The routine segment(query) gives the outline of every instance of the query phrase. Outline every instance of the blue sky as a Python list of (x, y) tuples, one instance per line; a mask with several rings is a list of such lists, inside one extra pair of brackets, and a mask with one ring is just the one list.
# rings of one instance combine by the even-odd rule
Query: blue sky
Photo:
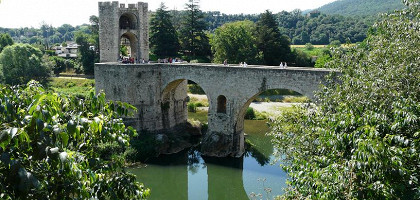
[[(98, 11), (98, 0), (0, 0), (0, 27), (10, 28), (27, 27), (33, 27), (38, 28), (44, 22), (56, 27), (66, 23), (74, 26), (89, 22), (89, 15), (97, 15)], [(260, 13), (268, 9), (275, 13), (283, 10), (290, 11), (297, 9), (305, 10), (317, 8), (335, 0), (200, 0), (200, 8), (205, 11), (220, 11), (229, 14), (237, 14), (241, 13), (252, 14)], [(163, 1), (169, 9), (174, 9), (183, 10), (185, 4), (189, 0), (139, 0), (149, 4), (149, 10), (155, 11)], [(120, 3), (135, 3), (137, 0), (120, 0)]]

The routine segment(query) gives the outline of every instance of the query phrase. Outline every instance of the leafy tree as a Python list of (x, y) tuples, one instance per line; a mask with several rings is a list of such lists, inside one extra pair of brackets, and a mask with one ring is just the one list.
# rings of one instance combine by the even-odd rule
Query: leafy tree
[(187, 12), (182, 21), (182, 26), (180, 32), (181, 38), (181, 46), (186, 55), (190, 55), (194, 57), (197, 56), (206, 56), (211, 55), (211, 49), (209, 43), (209, 39), (204, 31), (206, 28), (206, 22), (202, 19), (204, 19), (204, 15), (199, 8), (199, 0), (190, 0), (186, 5)]
[(30, 45), (26, 44), (13, 44), (15, 45), (5, 47), (0, 56), (0, 68), (3, 74), (4, 82), (8, 84), (25, 84), (32, 79), (34, 79), (43, 82), (50, 76), (50, 70), (43, 60), (43, 56), (42, 52), (38, 49)]
[(263, 63), (267, 65), (278, 65), (282, 62), (286, 61), (290, 61), (291, 51), (290, 47), (290, 43), (287, 37), (282, 37), (279, 30), (277, 21), (275, 20), (274, 16), (268, 9), (265, 13), (261, 14), (259, 21), (257, 23), (257, 29), (256, 33), (258, 49), (262, 52), (263, 56)]
[(4, 34), (0, 34), (0, 54), (2, 51), (6, 46), (13, 45), (14, 41), (13, 43), (13, 40), (9, 34), (5, 33)]
[(159, 57), (176, 56), (180, 47), (176, 31), (172, 23), (171, 18), (170, 11), (165, 10), (167, 9), (163, 2), (157, 10), (152, 16), (150, 24), (150, 29), (151, 35), (150, 39), (151, 49), (153, 53)]
[(95, 96), (92, 91), (86, 99), (62, 96), (56, 93), (44, 91), (40, 85), (35, 82), (30, 82), (24, 87), (0, 85), (0, 118), (2, 129), (0, 133), (0, 199), (140, 199), (148, 197), (149, 191), (136, 181), (136, 177), (124, 170), (124, 156), (114, 156), (110, 158), (103, 157), (97, 150), (105, 143), (113, 143), (123, 148), (127, 148), (130, 138), (137, 134), (134, 129), (123, 124), (121, 117), (130, 112), (134, 107), (125, 103), (117, 102), (107, 102), (103, 93)]
[(214, 35), (211, 39), (212, 50), (214, 53), (214, 62), (223, 63), (224, 60), (227, 59), (229, 63), (233, 63), (246, 62), (250, 64), (255, 64), (259, 61), (258, 54), (258, 50), (256, 46), (256, 39), (254, 35), (256, 28), (254, 23), (250, 21), (239, 21), (225, 24), (217, 29), (216, 30)]
[(49, 59), (50, 60), (53, 62), (52, 70), (54, 74), (58, 75), (60, 73), (68, 69), (75, 69), (76, 65), (76, 64), (73, 60), (67, 59), (61, 58), (63, 57), (54, 56), (50, 56)]
[[(90, 37), (92, 38), (90, 40), (91, 42), (95, 48), (95, 50), (99, 56), (99, 49), (100, 51), (99, 44), (99, 17), (94, 15), (91, 15), (89, 19), (90, 23), (91, 23), (89, 27), (91, 31)], [(97, 55), (96, 58), (95, 62), (99, 62), (99, 58)]]
[(408, 9), (384, 16), (386, 17), (375, 25), (376, 31), (367, 38), (364, 45), (349, 48), (347, 52), (333, 50), (333, 60), (326, 65), (340, 71), (340, 76), (331, 75), (317, 96), (317, 106), (311, 109), (299, 108), (280, 117), (273, 124), (273, 132), (277, 148), (287, 163), (283, 166), (288, 172), (290, 177), (289, 187), (285, 194), (284, 198), (301, 199), (420, 199), (420, 94), (420, 22), (420, 0), (407, 0)]
[(78, 51), (80, 56), (79, 57), (81, 58), (79, 58), (83, 66), (83, 70), (85, 74), (93, 74), (94, 72), (94, 64), (98, 59), (98, 54), (91, 47), (94, 42), (88, 34), (80, 32), (77, 32), (75, 35), (76, 42), (79, 46)]

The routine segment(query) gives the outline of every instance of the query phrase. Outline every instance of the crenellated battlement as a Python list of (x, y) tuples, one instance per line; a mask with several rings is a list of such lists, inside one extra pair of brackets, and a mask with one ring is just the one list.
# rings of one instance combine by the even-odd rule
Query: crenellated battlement
[(106, 7), (118, 7), (118, 3), (119, 5), (118, 1), (113, 1), (111, 2), (98, 2), (98, 4), (99, 8)]
[(101, 62), (106, 62), (117, 61), (121, 57), (119, 49), (120, 45), (129, 45), (129, 56), (137, 60), (149, 60), (149, 45), (148, 41), (149, 37), (148, 32), (148, 3), (140, 2), (133, 4), (120, 3), (117, 1), (109, 1), (107, 2), (98, 2), (99, 10), (99, 26), (100, 36), (99, 40), (100, 44), (100, 58)]

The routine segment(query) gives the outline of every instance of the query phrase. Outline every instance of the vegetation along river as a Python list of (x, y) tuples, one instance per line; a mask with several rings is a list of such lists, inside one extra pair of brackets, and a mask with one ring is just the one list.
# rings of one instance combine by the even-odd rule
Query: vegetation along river
[[(279, 166), (279, 163), (274, 163), (274, 157), (272, 156), (274, 149), (271, 142), (271, 138), (265, 135), (269, 130), (266, 120), (245, 120), (245, 126), (246, 140), (253, 145), (248, 148), (243, 158), (211, 158), (202, 156), (194, 148), (170, 155), (162, 155), (159, 157), (148, 160), (146, 167), (132, 168), (129, 170), (135, 174), (140, 182), (144, 183), (146, 187), (150, 188), (152, 192), (150, 199), (161, 200), (169, 199), (174, 200), (208, 200), (213, 199), (218, 200), (227, 199), (231, 200), (256, 199), (271, 199), (275, 196), (282, 194), (282, 188), (284, 188), (287, 175)], [(189, 113), (190, 118), (202, 118), (208, 113), (204, 112), (199, 112), (195, 113)]]

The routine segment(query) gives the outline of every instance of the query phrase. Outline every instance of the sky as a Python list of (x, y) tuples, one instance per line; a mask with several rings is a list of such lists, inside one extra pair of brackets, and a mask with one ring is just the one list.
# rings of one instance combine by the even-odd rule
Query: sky
[[(70, 24), (74, 26), (89, 22), (89, 16), (94, 15), (98, 15), (98, 1), (107, 1), (105, 0), (0, 0), (0, 27), (7, 28), (33, 27), (38, 29), (44, 23), (57, 27), (63, 24)], [(284, 10), (289, 11), (296, 9), (304, 10), (317, 8), (325, 4), (335, 1), (336, 0), (201, 0), (199, 5), (201, 10), (206, 11), (217, 11), (228, 14), (256, 14), (261, 13), (268, 9), (274, 13), (276, 13)], [(147, 2), (149, 6), (149, 10), (154, 11), (158, 8), (161, 2), (164, 2), (168, 9), (172, 9), (183, 10), (188, 0), (120, 0), (119, 3), (135, 3), (139, 1)]]

